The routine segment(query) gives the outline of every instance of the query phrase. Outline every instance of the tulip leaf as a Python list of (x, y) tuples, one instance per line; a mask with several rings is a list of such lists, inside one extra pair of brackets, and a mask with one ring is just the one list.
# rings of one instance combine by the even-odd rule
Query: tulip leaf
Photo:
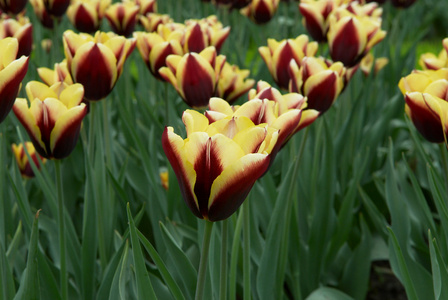
[(434, 299), (439, 300), (448, 299), (448, 285), (446, 284), (448, 281), (448, 270), (445, 262), (438, 246), (436, 239), (432, 237), (430, 230), (428, 234), (431, 261), (433, 280), (433, 284), (435, 297)]
[(321, 287), (311, 293), (306, 299), (307, 300), (352, 300), (355, 299), (342, 292), (336, 289), (327, 287)]
[(6, 254), (2, 245), (2, 243), (0, 243), (0, 282), (2, 289), (1, 287), (0, 296), (0, 300), (5, 300), (12, 299), (16, 292), (14, 283), (14, 279), (12, 273)]
[(150, 280), (149, 277), (138, 238), (134, 221), (131, 214), (129, 203), (127, 206), (127, 214), (128, 216), (130, 233), (134, 264), (135, 270), (135, 274), (137, 282), (137, 293), (138, 299), (157, 299)]

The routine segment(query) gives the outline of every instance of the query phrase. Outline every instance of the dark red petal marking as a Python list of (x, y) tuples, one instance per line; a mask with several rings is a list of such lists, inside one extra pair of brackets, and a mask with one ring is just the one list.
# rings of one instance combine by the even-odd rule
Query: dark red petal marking
[(314, 15), (310, 14), (308, 10), (304, 9), (299, 6), (300, 11), (302, 15), (305, 19), (305, 26), (307, 30), (313, 39), (318, 42), (325, 42), (327, 39), (326, 34), (326, 30), (324, 33), (324, 29), (320, 26), (322, 26), (319, 21), (315, 19)]
[(272, 12), (269, 10), (269, 6), (264, 2), (262, 0), (256, 8), (255, 6), (254, 12), (252, 17), (256, 23), (262, 24), (266, 23), (271, 20), (272, 16)]
[(331, 57), (334, 61), (341, 61), (345, 66), (350, 67), (354, 66), (359, 62), (361, 58), (358, 53), (360, 40), (353, 19), (350, 19), (341, 29), (335, 37), (332, 44), (332, 47), (330, 47)]
[(55, 142), (54, 149), (52, 149), (52, 156), (57, 159), (61, 159), (66, 157), (72, 152), (75, 147), (77, 143), (82, 122), (83, 119), (87, 112), (87, 107), (84, 107), (84, 113), (76, 116), (78, 117), (71, 119), (70, 124), (66, 127), (64, 132), (61, 136), (59, 140)]
[(308, 105), (307, 109), (314, 109), (322, 113), (323, 113), (330, 108), (336, 97), (337, 91), (337, 76), (335, 73), (331, 73), (328, 77), (319, 84), (315, 86), (310, 90), (309, 90), (307, 95), (308, 101)]
[(186, 42), (188, 46), (188, 51), (190, 52), (194, 52), (199, 53), (203, 50), (205, 49), (206, 45), (202, 31), (201, 27), (197, 22), (193, 27), (187, 41)]
[[(92, 33), (98, 30), (99, 25), (99, 21), (95, 26), (95, 20), (92, 19), (92, 17), (84, 7), (83, 5), (80, 5), (75, 15), (75, 24), (76, 29), (82, 32), (88, 33)], [(74, 56), (73, 50), (72, 52), (72, 56)]]
[[(289, 42), (286, 42), (285, 46), (282, 48), (276, 67), (277, 83), (281, 89), (288, 89), (289, 82), (290, 80), (290, 76), (288, 70), (289, 65), (291, 61), (291, 60), (295, 58), (294, 51)], [(296, 60), (297, 64), (300, 66), (301, 62)]]
[(214, 94), (214, 87), (213, 80), (202, 66), (192, 55), (188, 55), (186, 64), (185, 65), (184, 76), (182, 80), (182, 90), (184, 91), (185, 99), (187, 104), (193, 107), (204, 107), (208, 105), (210, 99)]

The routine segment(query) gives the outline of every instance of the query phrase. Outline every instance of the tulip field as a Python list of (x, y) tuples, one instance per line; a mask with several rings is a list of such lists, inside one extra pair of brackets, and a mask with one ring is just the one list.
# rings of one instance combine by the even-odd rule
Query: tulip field
[(315, 300), (448, 299), (448, 1), (432, 0), (121, 0), (0, 0), (0, 300), (205, 299)]

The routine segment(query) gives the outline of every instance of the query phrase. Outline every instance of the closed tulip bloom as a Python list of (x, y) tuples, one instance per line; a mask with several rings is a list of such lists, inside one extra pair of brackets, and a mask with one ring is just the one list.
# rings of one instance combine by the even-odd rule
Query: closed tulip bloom
[(23, 11), (24, 10), (26, 6), (28, 1), (26, 0), (0, 0), (0, 9), (4, 12), (8, 14), (16, 15)]
[(29, 58), (24, 56), (16, 59), (18, 51), (18, 41), (14, 38), (6, 38), (0, 40), (0, 117), (0, 124), (4, 120), (10, 111), (20, 88), (21, 82), (25, 76), (28, 69), (28, 64)]
[(37, 154), (32, 142), (27, 141), (25, 144), (21, 143), (17, 145), (13, 143), (11, 148), (17, 163), (20, 172), (23, 178), (31, 178), (35, 176), (34, 172), (32, 169), (31, 164), (26, 154), (25, 147), (30, 157), (34, 162), (34, 163), (39, 170), (41, 166), (39, 162), (39, 157), (43, 164), (46, 162), (46, 159)]
[(258, 24), (264, 24), (268, 22), (272, 19), (276, 12), (278, 8), (279, 0), (252, 0), (250, 4), (240, 10), (240, 12), (254, 22)]
[(139, 5), (139, 14), (143, 16), (145, 16), (150, 13), (156, 13), (157, 11), (157, 4), (156, 0), (127, 0), (130, 2), (135, 3), (138, 7)]
[(32, 81), (27, 84), (26, 89), (30, 107), (26, 99), (22, 98), (18, 98), (14, 104), (13, 109), (15, 114), (26, 130), (37, 152), (42, 156), (48, 159), (61, 159), (67, 157), (73, 150), (77, 142), (82, 121), (87, 112), (86, 105), (82, 102), (84, 91), (82, 85), (78, 84), (71, 85), (62, 90), (60, 82), (50, 87), (42, 83), (36, 81)]
[(24, 56), (28, 56), (31, 54), (33, 42), (32, 28), (32, 24), (30, 23), (28, 18), (19, 15), (17, 20), (12, 18), (6, 19), (2, 19), (0, 22), (0, 39), (8, 37), (13, 37), (17, 39), (19, 43), (19, 49), (16, 57)]
[(329, 26), (329, 15), (337, 5), (335, 1), (327, 0), (301, 0), (299, 5), (299, 9), (303, 17), (303, 21), (304, 25), (311, 36), (315, 40), (319, 42), (326, 42), (327, 38), (327, 34)]
[(92, 101), (100, 100), (106, 97), (111, 91), (122, 72), (125, 61), (135, 47), (135, 40), (122, 37), (111, 33), (98, 32), (93, 36), (86, 34), (77, 34), (70, 30), (66, 30), (63, 35), (63, 39), (65, 54), (67, 61), (67, 66), (74, 82), (81, 83), (84, 87), (86, 99)]
[(143, 26), (146, 32), (156, 32), (159, 25), (161, 24), (165, 24), (173, 22), (173, 18), (172, 20), (169, 15), (165, 14), (152, 13), (148, 13), (148, 14), (139, 17), (140, 24)]
[(100, 26), (106, 10), (111, 4), (111, 0), (74, 0), (67, 10), (67, 16), (70, 21), (77, 30), (81, 32), (90, 33), (96, 32)]
[(281, 94), (281, 92), (273, 87), (268, 83), (264, 81), (258, 81), (256, 88), (249, 91), (248, 98), (249, 100), (256, 99), (265, 99), (273, 101), (277, 103), (278, 107), (278, 114), (282, 115), (292, 109), (297, 109), (301, 110), (301, 115), (299, 123), (291, 135), (295, 134), (297, 132), (313, 123), (319, 116), (320, 112), (314, 109), (308, 107), (307, 100), (308, 99), (299, 93), (293, 92), (286, 94)]
[(344, 85), (343, 78), (345, 71), (344, 66), (339, 61), (328, 66), (326, 61), (322, 58), (310, 57), (305, 57), (302, 62), (302, 66), (299, 68), (295, 61), (291, 61), (289, 68), (291, 76), (290, 91), (302, 93), (303, 95), (307, 97), (308, 108), (316, 110), (323, 113), (329, 109), (341, 92)]
[(175, 55), (169, 55), (166, 60), (167, 67), (160, 68), (159, 72), (162, 77), (173, 85), (179, 94), (188, 105), (194, 108), (202, 108), (208, 105), (210, 98), (214, 96), (218, 79), (225, 62), (225, 56), (217, 55), (215, 47), (208, 47), (200, 53), (188, 53), (183, 56)]
[(181, 45), (182, 33), (178, 31), (173, 31), (171, 35), (168, 36), (166, 40), (157, 33), (151, 33), (137, 32), (133, 34), (136, 40), (137, 48), (151, 73), (159, 80), (164, 80), (162, 76), (159, 73), (159, 69), (166, 66), (166, 59), (168, 56), (173, 54), (178, 55), (183, 55), (184, 53)]
[(255, 181), (267, 171), (271, 158), (270, 154), (276, 143), (278, 131), (266, 125), (256, 126), (247, 117), (231, 118), (226, 118), (210, 124), (205, 116), (195, 111), (186, 110), (182, 117), (187, 133), (187, 138), (185, 139), (175, 133), (172, 127), (166, 127), (162, 137), (162, 143), (164, 151), (176, 175), (185, 202), (194, 215), (199, 218), (211, 221), (219, 221), (228, 218), (236, 211), (246, 198)]
[(302, 59), (306, 56), (313, 56), (317, 53), (318, 45), (316, 42), (309, 42), (308, 36), (304, 35), (299, 35), (297, 38), (284, 40), (279, 42), (273, 39), (268, 39), (268, 46), (259, 47), (259, 52), (266, 64), (274, 80), (281, 89), (288, 89), (289, 83), (291, 78), (289, 74), (288, 69), (291, 60), (294, 60), (300, 67)]
[(364, 56), (369, 52), (372, 47), (384, 39), (386, 32), (381, 29), (381, 22), (376, 18), (365, 16), (362, 17), (353, 15), (348, 12), (341, 12), (337, 18), (334, 13), (330, 19), (330, 28), (328, 34), (328, 40), (331, 58), (335, 61), (341, 61), (346, 67), (351, 67), (359, 63)]
[(250, 70), (241, 70), (238, 66), (229, 64), (230, 63), (225, 62), (219, 78), (215, 96), (221, 98), (225, 99), (227, 102), (232, 103), (238, 99), (242, 95), (249, 91), (255, 83), (255, 80), (246, 78), (250, 75)]
[(45, 7), (43, 0), (30, 0), (30, 2), (33, 7), (34, 12), (37, 17), (43, 26), (47, 28), (52, 29), (54, 26), (54, 20), (52, 16), (48, 13)]
[(210, 46), (214, 46), (218, 53), (227, 38), (230, 32), (230, 27), (223, 27), (222, 23), (218, 21), (217, 17), (213, 15), (203, 19), (199, 20), (186, 20), (185, 35), (183, 43), (184, 52), (196, 52), (198, 53)]
[(70, 4), (71, 0), (43, 0), (46, 9), (49, 14), (56, 17), (60, 17), (64, 15), (66, 13), (67, 9)]
[(127, 37), (131, 35), (134, 30), (137, 19), (137, 15), (139, 11), (139, 7), (131, 2), (124, 3), (116, 3), (110, 6), (106, 11), (105, 15), (108, 20), (111, 27), (113, 31), (119, 35), (122, 35)]
[(59, 82), (64, 83), (67, 85), (72, 85), (73, 81), (67, 67), (67, 63), (65, 59), (60, 63), (56, 63), (54, 64), (54, 68), (53, 70), (45, 67), (38, 68), (37, 70), (40, 78), (46, 85), (51, 86)]
[[(416, 128), (424, 138), (433, 143), (441, 143), (445, 141), (444, 133), (446, 125), (446, 118), (445, 103), (439, 103), (448, 101), (447, 90), (448, 92), (448, 69), (441, 69), (437, 71), (415, 71), (409, 75), (401, 79), (399, 83), (399, 87), (405, 97), (405, 111), (413, 123)], [(443, 110), (439, 109), (440, 106)]]

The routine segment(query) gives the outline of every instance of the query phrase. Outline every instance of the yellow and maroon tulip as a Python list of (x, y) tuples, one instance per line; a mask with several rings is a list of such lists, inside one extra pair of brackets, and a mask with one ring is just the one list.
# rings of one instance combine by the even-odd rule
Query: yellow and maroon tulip
[(28, 64), (29, 58), (24, 56), (16, 59), (18, 51), (18, 41), (14, 38), (6, 38), (0, 40), (0, 124), (4, 120), (10, 111), (20, 88), (21, 82), (25, 76), (28, 69)]
[(127, 2), (123, 3), (116, 3), (110, 6), (106, 11), (105, 16), (108, 20), (111, 27), (113, 31), (119, 35), (122, 35), (126, 37), (130, 36), (134, 30), (137, 20), (137, 15), (139, 11), (139, 6), (131, 2)]
[(25, 8), (28, 1), (26, 0), (0, 0), (0, 9), (4, 12), (8, 14), (16, 15), (23, 11)]
[(223, 27), (222, 23), (219, 21), (215, 15), (214, 15), (198, 20), (185, 20), (185, 35), (183, 43), (184, 51), (185, 53), (190, 52), (194, 52), (198, 53), (207, 47), (212, 46), (216, 48), (217, 52), (219, 52), (223, 44), (227, 38), (230, 32), (230, 27)]
[(159, 25), (161, 24), (165, 24), (174, 22), (169, 15), (165, 14), (152, 13), (148, 13), (148, 14), (139, 17), (140, 24), (143, 26), (146, 32), (156, 32)]
[(60, 63), (56, 63), (54, 64), (54, 68), (53, 70), (45, 67), (42, 67), (37, 69), (38, 73), (39, 76), (42, 81), (49, 86), (51, 86), (59, 82), (64, 83), (67, 85), (72, 85), (73, 81), (69, 72), (67, 66), (66, 60), (64, 60)]
[(448, 66), (448, 38), (444, 38), (443, 43), (444, 49), (441, 50), (438, 56), (437, 56), (432, 53), (425, 53), (421, 55), (419, 61), (419, 65), (425, 70), (437, 70), (443, 68), (447, 68)]
[(219, 221), (228, 218), (236, 211), (246, 198), (255, 181), (267, 171), (271, 158), (270, 154), (276, 143), (278, 131), (264, 124), (256, 126), (246, 117), (225, 118), (210, 124), (205, 116), (195, 111), (185, 111), (182, 118), (186, 127), (187, 135), (186, 140), (175, 133), (172, 127), (166, 127), (162, 137), (162, 143), (164, 151), (176, 175), (185, 202), (194, 215), (199, 218), (211, 221)]
[(181, 45), (181, 41), (183, 37), (182, 33), (178, 31), (172, 31), (170, 35), (167, 36), (167, 39), (157, 33), (134, 32), (134, 36), (137, 40), (136, 45), (142, 57), (151, 73), (159, 80), (163, 80), (162, 76), (159, 73), (159, 69), (166, 66), (166, 59), (168, 56), (173, 54), (178, 55), (183, 55), (184, 53)]
[(207, 106), (211, 97), (215, 96), (217, 83), (220, 74), (225, 62), (225, 56), (217, 55), (216, 49), (212, 46), (205, 49), (200, 53), (188, 53), (183, 56), (175, 55), (169, 55), (166, 60), (167, 67), (160, 68), (159, 72), (162, 77), (173, 85), (179, 94), (188, 105), (194, 108), (202, 108)]
[(100, 26), (106, 10), (111, 4), (111, 0), (74, 0), (67, 10), (67, 16), (70, 21), (77, 30), (81, 32), (92, 33), (97, 31)]
[(70, 4), (71, 0), (43, 0), (46, 9), (49, 14), (55, 17), (59, 17), (63, 16), (66, 12), (68, 7)]
[(30, 23), (28, 18), (22, 16), (18, 16), (17, 20), (12, 18), (2, 19), (0, 22), (0, 39), (8, 37), (13, 37), (17, 39), (19, 43), (19, 48), (18, 52), (17, 57), (23, 56), (28, 56), (31, 54), (33, 42), (32, 29), (32, 24)]
[(330, 17), (330, 26), (328, 34), (328, 41), (331, 58), (335, 61), (341, 61), (345, 66), (350, 67), (354, 66), (359, 63), (364, 56), (369, 52), (372, 47), (384, 39), (386, 32), (381, 29), (381, 19), (374, 17), (353, 15), (346, 10), (342, 9), (337, 13), (333, 13)]
[(221, 98), (225, 99), (227, 102), (232, 103), (238, 99), (242, 95), (249, 91), (255, 83), (255, 80), (246, 78), (250, 75), (250, 70), (241, 70), (238, 66), (229, 64), (228, 62), (225, 62), (219, 78), (215, 96)]
[(77, 142), (82, 121), (87, 112), (86, 104), (82, 103), (84, 91), (82, 85), (78, 84), (71, 85), (63, 89), (63, 83), (58, 83), (50, 87), (42, 83), (35, 81), (31, 81), (26, 86), (27, 95), (30, 103), (30, 107), (27, 100), (23, 98), (18, 98), (14, 104), (13, 109), (15, 114), (26, 130), (37, 152), (42, 156), (48, 159), (61, 159), (67, 157), (75, 147)]
[(274, 80), (281, 89), (288, 89), (289, 83), (291, 78), (288, 69), (291, 60), (294, 60), (299, 67), (302, 61), (305, 56), (313, 56), (317, 53), (318, 45), (316, 42), (309, 42), (308, 36), (304, 35), (300, 35), (294, 39), (281, 40), (280, 42), (273, 39), (268, 39), (268, 46), (259, 47), (259, 52), (266, 64)]
[(54, 20), (52, 16), (48, 13), (45, 7), (43, 0), (30, 0), (30, 2), (33, 8), (35, 14), (41, 23), (44, 27), (52, 29), (54, 26)]
[(112, 33), (97, 32), (94, 36), (87, 34), (77, 34), (70, 30), (64, 32), (63, 38), (65, 54), (67, 62), (67, 67), (71, 75), (74, 82), (81, 83), (84, 87), (86, 99), (92, 101), (100, 100), (107, 96), (115, 85), (122, 72), (125, 61), (135, 47), (135, 39), (127, 39)]
[(325, 42), (327, 39), (327, 34), (329, 26), (329, 15), (337, 5), (335, 1), (323, 0), (301, 0), (299, 5), (299, 9), (303, 17), (303, 22), (307, 30), (313, 39), (319, 42)]
[(134, 3), (139, 6), (139, 14), (143, 16), (145, 16), (150, 13), (156, 13), (157, 11), (157, 4), (156, 0), (127, 0)]
[(323, 113), (329, 109), (341, 92), (344, 86), (343, 77), (344, 79), (345, 69), (342, 63), (339, 62), (327, 64), (328, 62), (322, 58), (312, 57), (305, 57), (300, 68), (294, 60), (291, 61), (289, 68), (291, 78), (290, 87), (290, 91), (301, 93), (308, 99), (308, 108), (316, 110)]
[(440, 103), (448, 101), (448, 73), (448, 69), (441, 69), (436, 71), (431, 70), (423, 71), (414, 71), (409, 75), (401, 79), (399, 83), (399, 87), (405, 98), (405, 111), (412, 121), (416, 128), (424, 138), (433, 143), (441, 143), (445, 141), (445, 137), (447, 133), (447, 125), (446, 114), (447, 112), (444, 108), (448, 103)]
[(240, 12), (254, 22), (258, 24), (264, 24), (268, 22), (272, 19), (276, 12), (278, 8), (279, 0), (252, 0), (249, 5), (241, 9)]
[(388, 58), (384, 57), (374, 58), (373, 54), (369, 53), (361, 60), (360, 64), (360, 68), (364, 75), (365, 76), (369, 76), (373, 68), (374, 75), (375, 75), (387, 65), (389, 61)]
[(28, 141), (24, 143), (26, 144), (21, 143), (17, 145), (13, 143), (11, 148), (14, 155), (20, 172), (23, 178), (31, 178), (35, 176), (34, 172), (32, 169), (31, 164), (26, 154), (25, 147), (30, 157), (34, 162), (34, 163), (39, 170), (41, 166), (39, 162), (39, 157), (43, 164), (46, 162), (46, 159), (40, 156), (36, 151), (34, 145)]

